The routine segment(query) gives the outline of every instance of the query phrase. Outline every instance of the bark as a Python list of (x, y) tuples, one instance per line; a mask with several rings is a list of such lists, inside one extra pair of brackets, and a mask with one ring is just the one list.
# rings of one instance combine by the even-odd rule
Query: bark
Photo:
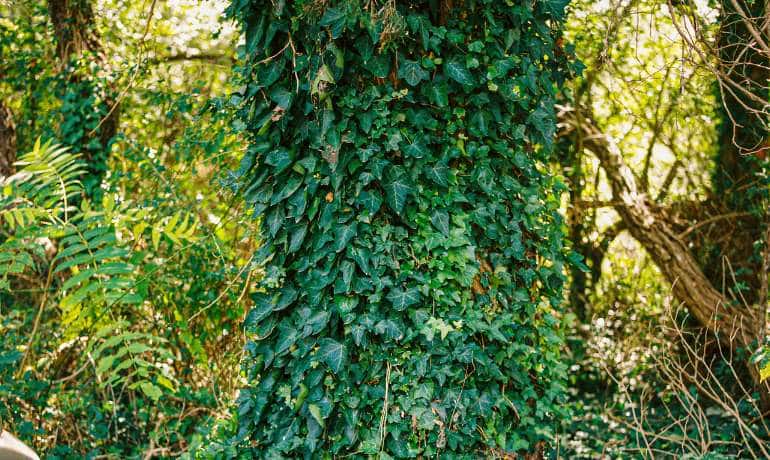
[(14, 163), (17, 155), (16, 136), (16, 130), (12, 113), (8, 107), (0, 100), (0, 179), (11, 175), (15, 173)]
[[(768, 146), (767, 112), (768, 108), (768, 82), (770, 78), (770, 65), (767, 35), (765, 31), (765, 2), (748, 2), (744, 0), (721, 0), (720, 29), (717, 42), (718, 78), (721, 119), (717, 152), (712, 183), (712, 194), (722, 202), (722, 208), (733, 212), (756, 213), (762, 204), (762, 195), (751, 190), (758, 188), (756, 182), (763, 166), (756, 155)], [(729, 261), (738, 282), (748, 287), (741, 294), (749, 304), (757, 303), (760, 286), (761, 259), (756, 255), (755, 242), (762, 239), (762, 225), (755, 218), (729, 222), (720, 222), (704, 241), (698, 257), (712, 283), (719, 286), (724, 276), (723, 260)]]
[[(107, 112), (99, 122), (97, 128), (91, 131), (76, 145), (71, 146), (83, 154), (88, 164), (89, 173), (97, 178), (93, 182), (99, 183), (104, 172), (109, 144), (117, 132), (120, 112), (119, 102), (111, 85), (101, 85), (97, 82), (89, 85), (80, 85), (82, 79), (69, 67), (73, 60), (84, 58), (94, 61), (99, 69), (106, 69), (107, 62), (96, 26), (93, 10), (90, 0), (48, 0), (48, 9), (56, 40), (56, 48), (62, 71), (67, 73), (68, 82), (74, 87), (81, 87), (82, 98), (86, 100), (98, 92), (97, 100), (101, 100), (103, 105), (97, 109)], [(87, 148), (90, 139), (97, 137), (101, 146), (101, 152), (96, 152)]]
[[(718, 290), (704, 272), (698, 262), (665, 214), (659, 211), (648, 197), (638, 189), (635, 176), (625, 163), (619, 152), (615, 151), (606, 138), (584, 111), (577, 117), (573, 109), (563, 107), (558, 115), (563, 135), (574, 135), (581, 139), (582, 146), (593, 153), (598, 158), (612, 188), (614, 207), (621, 217), (628, 231), (646, 250), (672, 286), (672, 292), (676, 299), (682, 302), (700, 325), (713, 332), (723, 345), (732, 349), (743, 348), (754, 350), (756, 338), (760, 337), (764, 310), (735, 304)], [(759, 376), (757, 367), (747, 362), (747, 368), (755, 383), (759, 385)], [(763, 401), (770, 394), (768, 384), (762, 384)]]
[(49, 15), (53, 26), (57, 44), (56, 49), (60, 62), (65, 67), (72, 57), (81, 56), (87, 52), (93, 52), (102, 62), (104, 59), (99, 35), (94, 25), (94, 16), (92, 7), (89, 0), (48, 0)]

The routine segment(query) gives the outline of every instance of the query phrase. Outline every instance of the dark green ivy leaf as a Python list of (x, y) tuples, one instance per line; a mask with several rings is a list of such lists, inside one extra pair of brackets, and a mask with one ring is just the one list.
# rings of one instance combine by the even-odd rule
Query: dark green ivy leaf
[(431, 218), (431, 222), (443, 235), (448, 236), (449, 234), (449, 215), (446, 211), (437, 209), (432, 213)]
[(389, 319), (385, 319), (380, 321), (375, 325), (375, 329), (376, 333), (385, 337), (392, 340), (399, 340), (403, 337), (403, 333), (397, 323)]
[(424, 171), (427, 177), (432, 181), (438, 185), (445, 187), (449, 186), (448, 179), (449, 167), (442, 163), (437, 162), (426, 167)]
[(339, 373), (346, 359), (346, 347), (342, 344), (330, 338), (322, 338), (319, 343), (318, 357), (320, 358), (322, 362), (326, 363), (334, 373)]
[(389, 207), (399, 215), (402, 213), (408, 197), (413, 192), (413, 188), (405, 173), (401, 172), (399, 168), (393, 168), (394, 172), (390, 175), (390, 179), (384, 186), (386, 194), (386, 199)]
[(334, 248), (335, 252), (339, 252), (346, 248), (352, 238), (356, 235), (357, 231), (357, 222), (350, 225), (339, 226), (336, 231), (336, 235), (334, 243)]
[(347, 17), (346, 13), (340, 8), (328, 8), (319, 23), (322, 26), (329, 27), (333, 38), (337, 38), (341, 35), (345, 28)]
[(398, 77), (405, 80), (410, 86), (415, 86), (420, 83), (424, 79), (428, 79), (430, 74), (424, 69), (422, 67), (419, 62), (408, 60), (404, 60), (400, 65), (398, 71)]
[(452, 79), (463, 85), (473, 85), (475, 82), (473, 76), (463, 63), (457, 60), (453, 60), (446, 63), (444, 67), (447, 76)]
[(361, 193), (357, 201), (359, 204), (363, 205), (366, 210), (373, 216), (380, 208), (382, 203), (382, 199), (379, 193), (375, 189), (370, 191), (365, 191)]
[(428, 147), (424, 145), (421, 141), (417, 141), (405, 144), (402, 150), (407, 155), (416, 158), (422, 158), (430, 154)]
[(275, 350), (276, 356), (286, 351), (295, 343), (297, 336), (297, 332), (294, 328), (287, 326), (281, 326), (279, 329), (279, 335), (278, 340), (276, 344)]
[(410, 306), (418, 303), (421, 298), (420, 294), (417, 288), (406, 289), (406, 290), (399, 288), (392, 288), (386, 297), (392, 304), (396, 311), (402, 311)]
[(265, 158), (265, 163), (274, 167), (273, 174), (278, 174), (286, 169), (291, 163), (292, 159), (289, 151), (283, 148), (279, 148), (268, 153)]
[(292, 177), (285, 181), (284, 185), (280, 191), (274, 194), (271, 200), (271, 204), (273, 205), (289, 197), (299, 188), (302, 183), (302, 178), (296, 176), (292, 176)]

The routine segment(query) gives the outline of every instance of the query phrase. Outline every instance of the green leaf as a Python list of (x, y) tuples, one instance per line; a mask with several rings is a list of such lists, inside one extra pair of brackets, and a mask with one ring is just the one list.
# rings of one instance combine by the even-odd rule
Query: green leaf
[(271, 297), (264, 293), (257, 293), (252, 295), (255, 305), (249, 312), (246, 317), (244, 323), (244, 328), (251, 330), (256, 328), (257, 324), (269, 315), (273, 310), (273, 304), (271, 300)]
[(403, 152), (407, 155), (416, 158), (422, 158), (430, 154), (430, 150), (420, 141), (416, 141), (411, 143), (407, 143), (403, 148)]
[(380, 208), (382, 203), (382, 199), (380, 194), (375, 189), (370, 191), (365, 191), (360, 194), (357, 202), (362, 205), (370, 214), (374, 215)]
[(389, 319), (378, 321), (378, 323), (375, 326), (375, 331), (380, 335), (392, 340), (399, 340), (403, 337), (403, 333), (397, 323)]
[(278, 174), (285, 170), (289, 166), (291, 165), (292, 159), (290, 154), (288, 150), (281, 148), (272, 151), (266, 155), (265, 159), (265, 163), (274, 167), (273, 174)]
[(329, 27), (333, 38), (338, 38), (342, 33), (344, 31), (347, 19), (347, 15), (342, 8), (332, 7), (334, 8), (327, 8), (319, 23), (322, 26)]
[(431, 218), (431, 222), (443, 235), (448, 236), (449, 234), (449, 215), (446, 211), (437, 209), (432, 213)]
[(413, 187), (406, 177), (406, 174), (400, 172), (400, 168), (393, 168), (394, 172), (390, 175), (390, 179), (384, 186), (386, 194), (386, 200), (390, 208), (398, 214), (402, 213), (408, 197), (413, 191)]
[(364, 65), (366, 69), (370, 71), (375, 77), (382, 78), (386, 78), (390, 71), (390, 59), (385, 55), (378, 55), (373, 57), (366, 61)]
[(408, 60), (404, 60), (400, 65), (398, 71), (398, 77), (405, 80), (410, 86), (415, 86), (420, 83), (424, 79), (428, 79), (430, 74), (425, 70), (422, 67), (419, 62)]
[(307, 407), (309, 411), (312, 416), (321, 427), (325, 427), (325, 423), (323, 418), (321, 414), (320, 408), (316, 405), (315, 404), (311, 404)]
[(339, 252), (346, 248), (349, 243), (356, 234), (357, 232), (357, 223), (350, 224), (352, 225), (347, 225), (339, 226), (336, 231), (336, 235), (333, 248), (335, 252)]
[(427, 92), (427, 96), (431, 102), (439, 107), (446, 107), (449, 105), (448, 92), (448, 86), (445, 81), (437, 82), (434, 81), (431, 85), (427, 85), (428, 87)]
[(289, 247), (287, 252), (290, 253), (296, 252), (301, 246), (307, 232), (307, 224), (303, 224), (296, 227), (292, 232)]
[(411, 306), (420, 302), (421, 298), (418, 288), (405, 289), (397, 288), (392, 288), (386, 298), (392, 303), (393, 307), (396, 311), (402, 311)]
[(302, 178), (296, 176), (292, 176), (292, 177), (285, 181), (283, 186), (279, 192), (274, 194), (271, 200), (271, 206), (289, 197), (299, 188), (302, 183)]
[(150, 382), (145, 381), (140, 384), (140, 388), (145, 395), (149, 397), (154, 401), (158, 401), (162, 395), (162, 392), (160, 388)]
[(463, 85), (471, 86), (475, 83), (473, 76), (463, 63), (458, 60), (453, 60), (446, 63), (444, 67), (445, 72), (448, 77)]
[(425, 173), (428, 178), (435, 183), (443, 187), (448, 187), (449, 183), (448, 178), (449, 168), (446, 164), (440, 163), (435, 163), (426, 167), (424, 170)]
[(286, 351), (295, 343), (297, 336), (297, 332), (294, 328), (287, 326), (283, 326), (279, 328), (279, 337), (275, 347), (276, 356)]
[(326, 363), (334, 373), (339, 373), (345, 363), (346, 357), (346, 347), (342, 344), (330, 338), (324, 338), (320, 340), (319, 345), (318, 356), (322, 362)]

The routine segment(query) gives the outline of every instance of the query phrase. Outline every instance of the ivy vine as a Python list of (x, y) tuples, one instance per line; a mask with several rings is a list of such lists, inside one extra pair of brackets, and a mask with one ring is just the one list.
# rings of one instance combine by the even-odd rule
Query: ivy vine
[(555, 128), (554, 94), (570, 70), (559, 36), (567, 0), (531, 1), (470, 0), (466, 1), (322, 0), (295, 1), (233, 0), (228, 14), (240, 21), (244, 31), (242, 91), (231, 100), (240, 109), (239, 127), (249, 135), (250, 145), (240, 167), (228, 181), (262, 219), (263, 244), (257, 259), (265, 262), (264, 283), (244, 324), (249, 338), (245, 365), (249, 386), (238, 396), (239, 431), (235, 442), (261, 456), (327, 457), (350, 454), (389, 457), (441, 456), (466, 457), (542, 450), (552, 436), (562, 394), (565, 369), (558, 356), (563, 342), (558, 307), (562, 300), (564, 249), (558, 198), (564, 187), (546, 169)]

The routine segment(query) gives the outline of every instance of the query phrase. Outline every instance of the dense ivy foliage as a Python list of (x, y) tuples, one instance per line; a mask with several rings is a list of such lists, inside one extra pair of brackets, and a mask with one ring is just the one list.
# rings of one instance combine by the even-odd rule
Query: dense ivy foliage
[(241, 108), (241, 127), (249, 132), (251, 144), (231, 183), (262, 218), (263, 245), (257, 259), (266, 262), (264, 285), (244, 323), (248, 337), (246, 368), (250, 386), (239, 395), (239, 438), (260, 455), (378, 454), (383, 457), (460, 456), (541, 450), (551, 436), (562, 395), (565, 369), (558, 356), (562, 341), (559, 313), (564, 252), (561, 220), (557, 212), (562, 185), (544, 169), (555, 128), (554, 93), (569, 71), (559, 35), (565, 1), (295, 1), (234, 0), (228, 13), (241, 21), (245, 34), (242, 92), (235, 97)]

